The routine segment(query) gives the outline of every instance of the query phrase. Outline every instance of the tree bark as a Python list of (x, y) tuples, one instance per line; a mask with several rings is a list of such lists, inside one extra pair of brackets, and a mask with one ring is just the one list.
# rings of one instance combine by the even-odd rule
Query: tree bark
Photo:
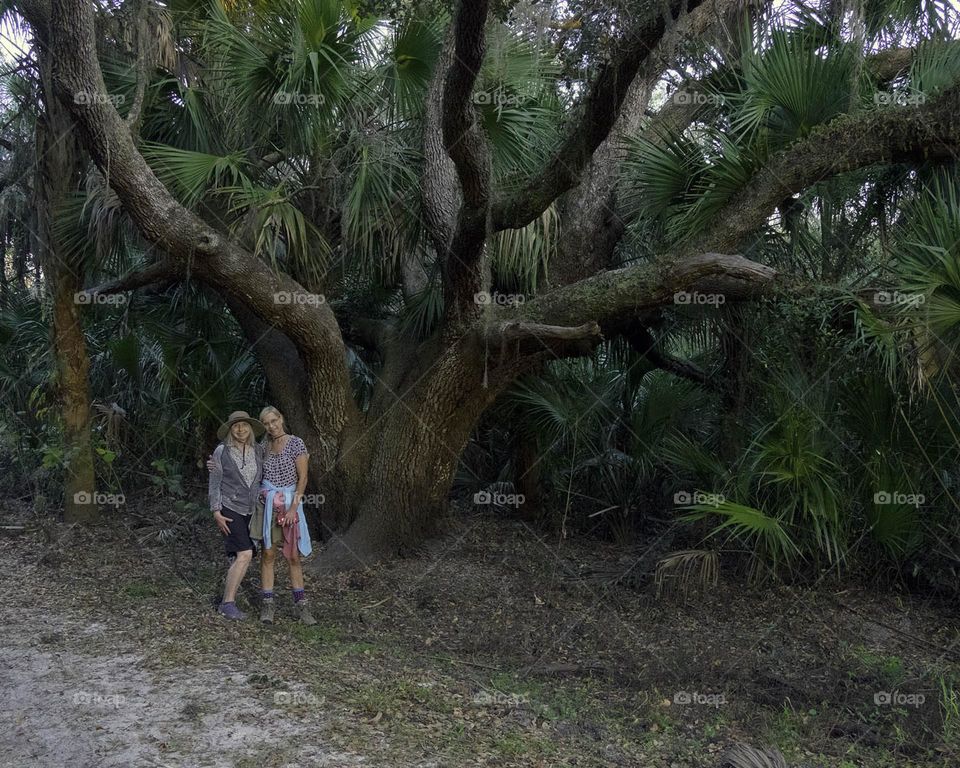
[(74, 122), (52, 90), (51, 65), (46, 29), (34, 28), (42, 87), (43, 110), (36, 127), (37, 181), (35, 190), (38, 214), (37, 256), (52, 300), (52, 345), (57, 375), (57, 396), (59, 401), (65, 453), (64, 518), (66, 522), (92, 523), (99, 519), (99, 509), (95, 501), (96, 491), (94, 457), (91, 442), (91, 405), (89, 375), (89, 360), (78, 298), (84, 282), (83, 266), (75, 254), (70, 254), (57, 239), (54, 222), (67, 195), (76, 190), (80, 180), (82, 150), (77, 142)]

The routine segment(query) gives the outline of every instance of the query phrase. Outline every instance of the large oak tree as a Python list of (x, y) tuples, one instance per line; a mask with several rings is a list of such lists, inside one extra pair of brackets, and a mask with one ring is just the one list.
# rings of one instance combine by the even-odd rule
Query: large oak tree
[[(518, 183), (500, 186), (492, 170), (490, 141), (481, 124), (473, 95), (485, 53), (490, 11), (486, 0), (459, 2), (432, 73), (422, 117), (422, 214), (442, 283), (443, 315), (436, 329), (424, 340), (406, 332), (395, 319), (335, 311), (331, 303), (308, 300), (324, 285), (304, 285), (258, 256), (250, 244), (179, 201), (148, 164), (129, 125), (109, 98), (98, 58), (95, 6), (86, 0), (39, 0), (21, 5), (33, 24), (48, 24), (56, 90), (72, 114), (87, 151), (145, 237), (166, 255), (156, 263), (98, 291), (121, 291), (188, 274), (223, 295), (261, 360), (272, 395), (311, 449), (313, 490), (324, 494), (342, 529), (317, 565), (334, 569), (370, 562), (420, 540), (444, 508), (461, 451), (485, 410), (514, 380), (553, 359), (587, 354), (604, 339), (623, 334), (644, 345), (644, 324), (682, 292), (720, 293), (732, 301), (779, 287), (803, 288), (788, 276), (737, 254), (744, 241), (795, 195), (822, 179), (875, 164), (952, 158), (960, 143), (960, 89), (955, 84), (924, 102), (886, 110), (861, 110), (837, 115), (776, 150), (696, 234), (655, 257), (615, 268), (613, 255), (624, 229), (614, 212), (625, 137), (644, 131), (656, 141), (665, 127), (679, 131), (696, 118), (698, 106), (671, 100), (650, 118), (648, 108), (656, 81), (675, 63), (683, 41), (707, 35), (740, 7), (730, 0), (649, 2), (621, 21), (607, 53), (544, 163)], [(525, 228), (557, 204), (561, 209), (563, 240), (546, 284), (523, 304), (502, 306), (476, 300), (490, 285), (490, 242), (503, 231)], [(346, 350), (348, 340), (368, 349), (380, 359), (373, 395), (362, 408), (352, 395)], [(911, 53), (892, 49), (867, 61), (879, 80), (891, 80), (909, 64)], [(415, 293), (426, 277), (412, 253), (401, 267), (403, 290)]]

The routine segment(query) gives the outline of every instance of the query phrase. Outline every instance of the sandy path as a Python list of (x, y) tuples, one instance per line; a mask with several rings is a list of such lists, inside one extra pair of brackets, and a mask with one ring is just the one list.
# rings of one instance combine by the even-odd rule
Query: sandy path
[[(24, 591), (32, 581), (17, 579), (15, 587), (0, 604), (0, 717), (0, 766), (20, 767), (175, 767), (233, 768), (237, 766), (351, 766), (372, 764), (360, 756), (338, 753), (323, 744), (324, 706), (296, 684), (288, 684), (289, 691), (280, 693), (251, 684), (249, 671), (229, 661), (219, 667), (165, 669), (159, 672), (143, 667), (143, 651), (114, 626), (41, 605)], [(12, 566), (9, 554), (0, 554), (0, 564)]]

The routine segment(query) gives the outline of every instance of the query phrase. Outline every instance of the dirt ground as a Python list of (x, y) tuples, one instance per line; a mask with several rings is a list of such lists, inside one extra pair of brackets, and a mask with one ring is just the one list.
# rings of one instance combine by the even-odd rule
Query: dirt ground
[[(960, 606), (913, 595), (826, 584), (747, 589), (739, 576), (723, 570), (715, 588), (659, 598), (648, 576), (620, 586), (598, 576), (628, 569), (644, 552), (589, 542), (561, 542), (524, 524), (464, 513), (455, 518), (448, 535), (429, 544), (419, 556), (333, 579), (307, 579), (317, 627), (294, 624), (285, 593), (276, 626), (225, 622), (213, 610), (224, 568), (213, 526), (138, 527), (132, 516), (113, 528), (56, 530), (27, 520), (27, 531), (3, 539), (0, 560), (8, 579), (0, 616), (4, 652), (0, 666), (0, 765), (11, 766), (635, 766), (674, 768), (721, 765), (723, 753), (736, 743), (778, 748), (791, 766), (825, 767), (944, 766), (960, 764)], [(253, 568), (238, 603), (253, 613), (258, 578)]]

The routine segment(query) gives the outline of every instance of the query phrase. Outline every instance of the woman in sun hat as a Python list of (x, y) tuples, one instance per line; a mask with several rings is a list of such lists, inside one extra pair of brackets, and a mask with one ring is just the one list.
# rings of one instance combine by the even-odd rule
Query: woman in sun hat
[(214, 451), (209, 462), (209, 503), (215, 521), (224, 536), (225, 552), (230, 563), (219, 613), (231, 620), (238, 620), (246, 617), (235, 605), (236, 593), (256, 550), (250, 534), (250, 518), (255, 510), (263, 471), (263, 452), (254, 440), (265, 432), (264, 425), (244, 411), (234, 411), (218, 429), (217, 436), (222, 442)]

